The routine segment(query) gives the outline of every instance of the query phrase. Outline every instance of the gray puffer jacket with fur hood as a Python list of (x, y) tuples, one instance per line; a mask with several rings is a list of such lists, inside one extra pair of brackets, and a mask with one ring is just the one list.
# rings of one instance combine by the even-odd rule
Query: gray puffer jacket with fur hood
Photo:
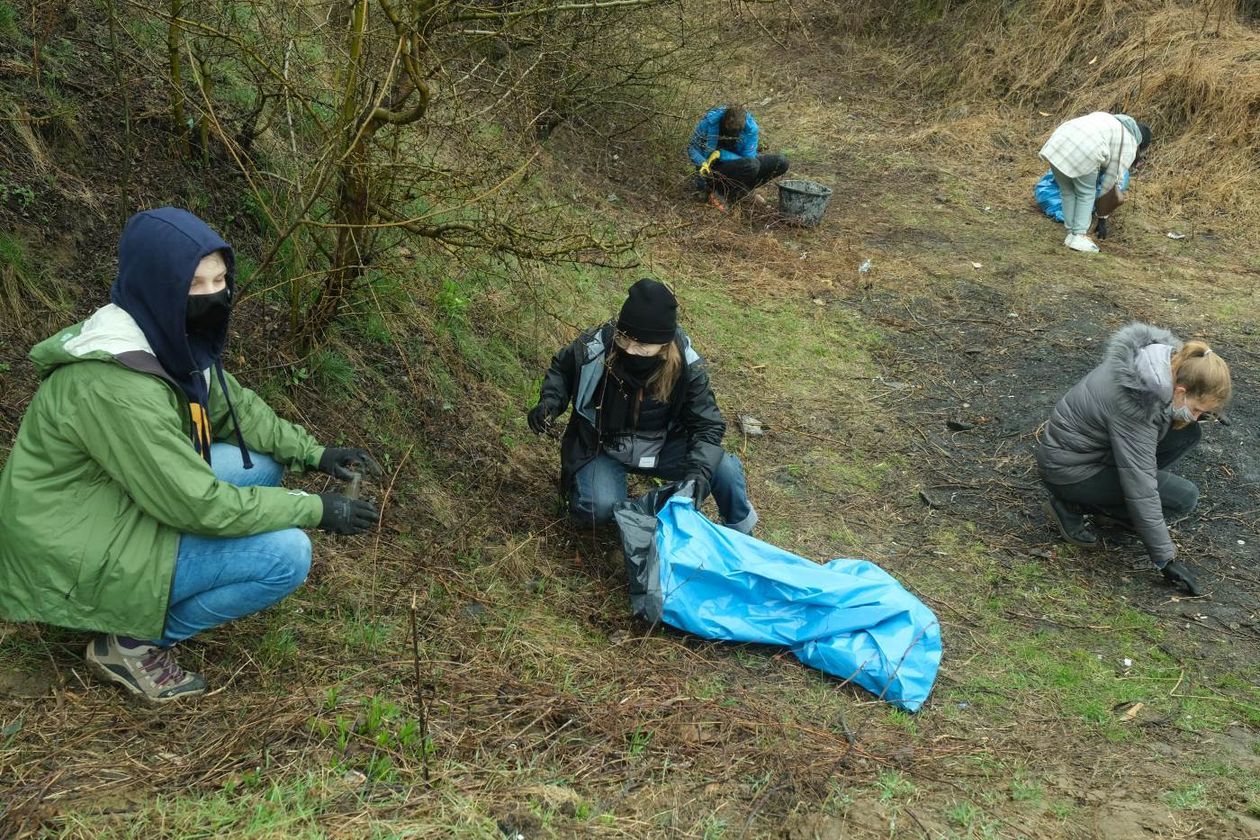
[(1090, 478), (1109, 466), (1118, 470), (1130, 518), (1143, 541), (1151, 560), (1160, 568), (1175, 556), (1175, 548), (1165, 522), (1157, 485), (1156, 446), (1172, 427), (1171, 405), (1173, 386), (1169, 357), (1183, 344), (1172, 332), (1137, 321), (1117, 331), (1108, 342), (1103, 361), (1059, 400), (1040, 436), (1037, 458), (1043, 479), (1056, 485), (1072, 484)]

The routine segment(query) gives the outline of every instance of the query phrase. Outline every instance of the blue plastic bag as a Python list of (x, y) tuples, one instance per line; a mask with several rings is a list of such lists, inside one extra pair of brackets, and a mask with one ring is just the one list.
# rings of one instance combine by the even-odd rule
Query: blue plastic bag
[(690, 498), (675, 494), (670, 486), (624, 504), (614, 513), (621, 531), (633, 611), (646, 621), (663, 623), (711, 639), (784, 645), (803, 663), (863, 687), (881, 699), (909, 711), (918, 711), (931, 692), (941, 659), (940, 625), (932, 611), (887, 573), (867, 560), (836, 559), (821, 565), (725, 527), (718, 526), (697, 511)]
[[(1034, 197), (1038, 205), (1046, 215), (1058, 222), (1063, 222), (1063, 216), (1061, 192), (1053, 175), (1053, 170), (1047, 170), (1046, 174), (1034, 185)], [(1129, 174), (1127, 170), (1121, 175), (1120, 190), (1128, 189)], [(1101, 192), (1102, 174), (1100, 173), (1096, 186), (1096, 198)]]

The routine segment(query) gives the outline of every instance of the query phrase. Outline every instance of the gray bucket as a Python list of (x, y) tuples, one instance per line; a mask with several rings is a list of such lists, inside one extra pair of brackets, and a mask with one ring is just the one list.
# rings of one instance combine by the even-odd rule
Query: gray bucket
[(802, 179), (791, 179), (778, 182), (780, 214), (789, 222), (810, 227), (815, 226), (820, 222), (832, 192), (831, 188), (818, 183)]

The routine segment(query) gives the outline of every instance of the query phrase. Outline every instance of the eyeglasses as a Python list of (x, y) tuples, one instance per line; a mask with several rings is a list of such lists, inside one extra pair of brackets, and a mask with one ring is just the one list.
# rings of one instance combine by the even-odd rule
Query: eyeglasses
[(617, 346), (631, 355), (647, 357), (658, 355), (666, 348), (667, 344), (653, 344), (640, 342), (621, 332), (615, 332), (614, 337), (614, 342)]

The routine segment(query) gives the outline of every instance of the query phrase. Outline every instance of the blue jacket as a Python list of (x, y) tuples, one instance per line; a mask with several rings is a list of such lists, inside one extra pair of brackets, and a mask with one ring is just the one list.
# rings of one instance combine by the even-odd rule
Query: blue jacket
[[(719, 123), (727, 108), (723, 106), (712, 109), (701, 118), (695, 127), (687, 152), (694, 165), (701, 166), (718, 147)], [(732, 160), (743, 158), (756, 157), (759, 140), (759, 127), (752, 114), (747, 112), (746, 125), (739, 138), (737, 151), (722, 150), (720, 160)]]

